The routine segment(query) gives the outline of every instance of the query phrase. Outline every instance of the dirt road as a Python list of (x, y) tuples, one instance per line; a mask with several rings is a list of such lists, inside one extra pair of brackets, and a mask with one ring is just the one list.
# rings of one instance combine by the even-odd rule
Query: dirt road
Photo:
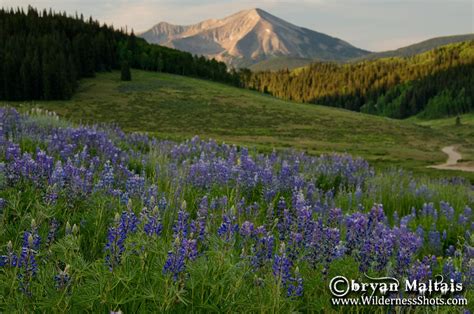
[(474, 165), (460, 164), (457, 162), (462, 159), (462, 155), (457, 151), (456, 152), (456, 147), (457, 146), (453, 145), (452, 146), (448, 146), (443, 148), (442, 151), (449, 156), (446, 162), (446, 163), (438, 165), (430, 166), (427, 167), (432, 168), (433, 168), (445, 170), (458, 170), (463, 171), (474, 172)]

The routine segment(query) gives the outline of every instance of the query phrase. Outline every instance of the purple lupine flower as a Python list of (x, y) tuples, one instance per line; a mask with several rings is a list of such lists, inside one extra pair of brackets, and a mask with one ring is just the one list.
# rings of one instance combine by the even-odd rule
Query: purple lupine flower
[(96, 189), (108, 191), (110, 193), (113, 189), (114, 184), (115, 180), (114, 169), (110, 161), (109, 160), (104, 164), (104, 168), (97, 183), (95, 187)]
[(59, 222), (54, 218), (52, 218), (50, 222), (49, 227), (48, 235), (46, 241), (46, 247), (50, 247), (52, 244), (56, 239), (58, 231), (59, 226)]
[(394, 228), (393, 232), (396, 240), (396, 245), (397, 249), (396, 254), (396, 258), (395, 273), (399, 275), (405, 275), (407, 270), (410, 265), (415, 254), (419, 249), (422, 245), (422, 239), (416, 234), (411, 232), (405, 228), (401, 227), (402, 228)]
[(367, 216), (361, 213), (355, 213), (346, 218), (346, 224), (346, 246), (349, 254), (358, 255), (362, 247), (367, 235), (368, 221)]
[(416, 233), (422, 241), (425, 239), (425, 230), (424, 230), (422, 225), (418, 225), (417, 230), (416, 228)]
[(265, 202), (270, 203), (275, 197), (277, 193), (275, 188), (271, 187), (265, 187), (263, 193), (263, 200), (264, 198)]
[(281, 240), (285, 239), (285, 236), (290, 232), (290, 228), (293, 222), (293, 219), (291, 213), (288, 209), (284, 209), (283, 211), (283, 215), (282, 219), (278, 221), (278, 227), (280, 239)]
[(386, 224), (387, 220), (387, 219), (384, 213), (383, 206), (380, 204), (375, 204), (372, 208), (369, 214), (368, 219), (368, 228), (370, 229), (374, 226), (378, 225), (380, 223)]
[(208, 198), (206, 194), (201, 200), (199, 204), (198, 211), (198, 216), (201, 217), (206, 217), (208, 213), (209, 205)]
[(448, 245), (450, 246), (446, 249), (445, 254), (446, 256), (450, 257), (454, 256), (455, 251), (455, 247), (452, 245)]
[(105, 260), (106, 264), (109, 268), (110, 271), (112, 271), (120, 264), (122, 255), (125, 250), (125, 241), (129, 233), (133, 233), (137, 231), (138, 219), (132, 211), (128, 210), (123, 212), (122, 215), (116, 214), (113, 225), (109, 228), (107, 236), (107, 242), (105, 246), (106, 255)]
[(245, 238), (249, 238), (253, 236), (254, 236), (255, 228), (253, 223), (249, 221), (244, 221), (246, 222), (243, 222), (241, 227), (240, 230), (240, 235), (244, 237)]
[(280, 197), (277, 204), (276, 209), (276, 215), (278, 218), (282, 218), (284, 214), (284, 211), (287, 207), (285, 199), (286, 198)]
[(309, 237), (312, 231), (313, 227), (313, 222), (312, 213), (311, 209), (307, 206), (302, 206), (296, 209), (296, 216), (297, 230), (303, 234), (305, 238)]
[(188, 236), (190, 225), (189, 218), (189, 214), (185, 211), (186, 209), (186, 203), (187, 202), (183, 201), (180, 212), (179, 210), (178, 213), (178, 217), (176, 222), (173, 226), (173, 232), (175, 237), (185, 238)]
[(275, 245), (274, 237), (270, 234), (257, 239), (257, 242), (252, 246), (251, 250), (250, 263), (254, 269), (258, 269), (264, 266), (268, 262), (272, 259), (273, 254)]
[(441, 213), (445, 216), (448, 221), (453, 221), (454, 219), (454, 209), (449, 203), (441, 201), (440, 204)]
[(331, 262), (337, 255), (337, 249), (339, 245), (340, 239), (340, 234), (339, 229), (335, 228), (325, 227), (320, 219), (314, 226), (311, 236), (310, 240), (306, 244), (306, 249), (308, 250), (308, 254), (307, 258), (314, 268), (318, 264), (323, 264), (323, 274), (325, 274)]
[(24, 243), (22, 249), (18, 262), (18, 267), (21, 269), (19, 275), (18, 273), (18, 278), (20, 282), (20, 289), (26, 296), (31, 296), (31, 291), (30, 287), (32, 279), (35, 277), (38, 271), (38, 265), (36, 260), (36, 256), (37, 252), (34, 248), (35, 248), (35, 242), (33, 234), (28, 233), (28, 237)]
[(197, 234), (197, 239), (200, 241), (205, 241), (206, 235), (206, 217), (204, 216), (199, 216), (199, 214), (196, 220), (192, 220), (190, 225), (190, 229), (193, 234)]
[(186, 260), (195, 260), (198, 255), (198, 252), (197, 243), (196, 239), (183, 239), (182, 244), (182, 245), (184, 249)]
[(291, 232), (291, 235), (289, 236), (287, 250), (288, 257), (292, 260), (296, 260), (303, 250), (304, 248), (304, 241), (303, 236), (301, 233), (295, 232)]
[(433, 203), (424, 203), (421, 210), (421, 216), (431, 218), (433, 218), (434, 221), (436, 221), (438, 217), (437, 212), (437, 211), (435, 208)]
[(30, 231), (26, 231), (23, 236), (23, 247), (28, 247), (29, 236), (31, 235), (33, 239), (33, 245), (31, 248), (37, 251), (39, 250), (41, 242), (41, 239), (38, 233), (38, 228), (34, 219), (33, 219), (31, 223), (31, 229)]
[(163, 227), (160, 220), (159, 211), (157, 206), (155, 206), (152, 212), (153, 213), (147, 213), (144, 218), (146, 222), (145, 221), (144, 228), (144, 232), (149, 236), (158, 236), (161, 234)]
[(421, 197), (428, 200), (432, 198), (434, 194), (434, 192), (428, 188), (428, 186), (423, 184), (415, 190), (415, 194), (417, 197)]
[(158, 204), (157, 205), (160, 211), (164, 211), (167, 207), (168, 203), (165, 197), (162, 197), (158, 202)]
[(55, 286), (57, 290), (67, 290), (71, 283), (71, 278), (69, 272), (70, 265), (66, 265), (65, 269), (61, 271), (56, 275), (54, 276)]
[(265, 228), (265, 226), (261, 225), (263, 226), (258, 226), (255, 230), (255, 235), (258, 236), (263, 236), (268, 233), (267, 232)]
[(441, 237), (439, 231), (436, 230), (436, 225), (435, 227), (434, 223), (431, 229), (428, 233), (428, 242), (429, 246), (434, 252), (434, 253), (438, 254), (441, 252), (442, 246), (441, 241)]
[(462, 271), (464, 275), (464, 283), (468, 288), (473, 286), (474, 284), (474, 247), (470, 245), (467, 243), (465, 243), (463, 249), (462, 261), (461, 263)]
[(372, 265), (378, 272), (384, 269), (392, 255), (395, 242), (395, 237), (392, 231), (382, 223), (378, 222), (364, 242), (360, 255), (360, 271), (366, 272)]
[(328, 216), (328, 220), (327, 222), (329, 226), (334, 227), (339, 227), (340, 223), (342, 222), (343, 218), (342, 210), (339, 208), (333, 208), (329, 210)]
[(288, 259), (285, 252), (286, 252), (284, 243), (282, 243), (280, 248), (280, 252), (279, 254), (275, 254), (272, 267), (272, 272), (277, 281), (282, 283), (284, 285), (290, 280), (291, 276), (291, 272), (290, 268), (292, 267), (292, 263), (290, 259)]
[(239, 225), (235, 222), (236, 220), (235, 216), (229, 215), (224, 214), (222, 217), (222, 222), (220, 226), (217, 231), (218, 235), (222, 238), (227, 242), (231, 241), (239, 230)]
[(303, 294), (304, 287), (303, 286), (303, 279), (299, 271), (300, 270), (297, 266), (294, 272), (294, 276), (292, 277), (291, 284), (288, 285), (287, 292), (287, 296), (290, 297), (301, 297)]
[(105, 261), (108, 266), (111, 272), (116, 266), (120, 264), (121, 256), (125, 249), (124, 243), (126, 238), (126, 231), (121, 229), (121, 221), (120, 223), (121, 218), (118, 212), (115, 217), (115, 221), (113, 226), (109, 228), (107, 236), (107, 242), (105, 246), (106, 256)]
[(138, 175), (133, 175), (128, 178), (126, 182), (126, 192), (129, 196), (134, 197), (132, 196), (138, 197), (142, 197), (145, 191), (145, 178)]
[(244, 215), (246, 207), (245, 209), (245, 205), (246, 205), (245, 197), (242, 197), (239, 202), (238, 202), (236, 206), (237, 206), (237, 214), (239, 217), (243, 215)]
[(137, 216), (135, 214), (132, 209), (132, 204), (130, 200), (129, 201), (127, 205), (127, 211), (122, 212), (121, 220), (120, 221), (121, 227), (126, 233), (135, 232), (136, 232), (138, 228), (139, 220)]
[(409, 271), (408, 277), (411, 281), (415, 280), (419, 282), (427, 282), (432, 276), (432, 262), (430, 257), (427, 256), (426, 255), (422, 261), (419, 260), (414, 263), (411, 267)]
[[(463, 213), (460, 214), (458, 218), (458, 221), (460, 225), (467, 225), (471, 220), (472, 222), (472, 210), (470, 207), (466, 206)], [(471, 228), (472, 230), (472, 226), (471, 224)]]
[(177, 252), (170, 251), (169, 250), (167, 259), (163, 268), (163, 272), (164, 274), (168, 274), (169, 273), (173, 275), (173, 279), (176, 281), (178, 278), (179, 274), (183, 272), (185, 269), (185, 255), (184, 248), (180, 246), (179, 245)]
[(465, 225), (469, 220), (470, 219), (463, 214), (460, 214), (458, 218), (458, 223), (461, 225)]
[(7, 251), (6, 255), (4, 255), (0, 256), (0, 267), (16, 267), (18, 264), (18, 258), (17, 254), (13, 251), (13, 245), (11, 240), (7, 244)]
[(176, 282), (180, 275), (185, 272), (186, 266), (186, 261), (190, 260), (194, 260), (198, 255), (197, 248), (197, 243), (195, 239), (190, 240), (188, 239), (180, 239), (178, 236), (175, 240), (172, 250), (168, 252), (168, 256), (163, 268), (163, 274), (171, 274)]
[(274, 277), (277, 281), (279, 285), (280, 284), (286, 289), (288, 297), (301, 296), (303, 292), (303, 280), (299, 272), (298, 268), (292, 273), (293, 263), (286, 255), (285, 243), (282, 243), (280, 249), (279, 254), (275, 254), (273, 261), (272, 268), (272, 272)]
[[(306, 193), (306, 199), (313, 203), (315, 200), (315, 193), (319, 192), (318, 191), (318, 190), (313, 182), (310, 182), (308, 185)], [(319, 196), (318, 194), (317, 196)]]
[(457, 283), (461, 283), (462, 281), (462, 274), (459, 270), (458, 271), (454, 265), (453, 260), (452, 258), (448, 258), (445, 262), (443, 266), (443, 274), (448, 280), (452, 280)]
[(57, 201), (59, 197), (58, 192), (57, 186), (55, 185), (48, 187), (43, 199), (46, 204), (51, 205), (56, 204)]

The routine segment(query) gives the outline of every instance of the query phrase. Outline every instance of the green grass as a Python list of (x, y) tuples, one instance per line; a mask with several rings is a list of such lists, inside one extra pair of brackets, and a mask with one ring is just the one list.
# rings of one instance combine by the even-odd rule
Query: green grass
[(463, 162), (467, 162), (470, 164), (474, 164), (474, 113), (471, 113), (460, 116), (461, 125), (456, 125), (456, 118), (454, 117), (440, 119), (430, 120), (413, 119), (416, 123), (422, 126), (429, 127), (433, 129), (450, 135), (454, 138), (459, 139), (461, 145), (459, 149), (463, 157)]
[[(444, 146), (463, 142), (463, 136), (439, 128), (415, 125), (412, 121), (401, 121), (315, 105), (294, 103), (276, 99), (269, 96), (212, 82), (173, 75), (141, 71), (132, 71), (132, 82), (120, 82), (118, 72), (98, 74), (96, 78), (82, 80), (76, 93), (70, 101), (49, 101), (9, 104), (24, 110), (37, 107), (53, 111), (75, 122), (90, 123), (104, 122), (117, 124), (127, 131), (149, 132), (159, 137), (179, 140), (197, 135), (222, 141), (256, 147), (262, 150), (289, 148), (300, 149), (316, 154), (330, 152), (346, 152), (363, 157), (377, 167), (401, 166), (413, 171), (446, 176), (448, 172), (428, 169), (427, 165), (443, 162), (446, 156), (439, 150)], [(449, 172), (449, 175), (470, 175), (462, 172)]]
[[(282, 196), (290, 207), (297, 191), (281, 184), (277, 194), (270, 201), (264, 197), (267, 184), (247, 185), (233, 179), (223, 184), (217, 174), (212, 174), (212, 183), (206, 187), (193, 184), (191, 167), (200, 163), (194, 157), (217, 154), (222, 160), (232, 159), (231, 168), (241, 169), (242, 153), (226, 152), (218, 148), (209, 150), (206, 145), (184, 144), (188, 152), (177, 159), (172, 147), (158, 145), (149, 147), (144, 143), (132, 143), (107, 129), (108, 137), (121, 152), (135, 151), (114, 164), (114, 168), (145, 169), (142, 173), (146, 180), (145, 191), (152, 185), (158, 187), (156, 196), (167, 200), (167, 204), (157, 210), (164, 229), (158, 237), (145, 235), (144, 224), (150, 220), (145, 218), (139, 225), (137, 232), (128, 232), (120, 258), (111, 271), (106, 263), (109, 227), (118, 228), (113, 216), (124, 211), (140, 216), (151, 196), (139, 192), (131, 195), (132, 202), (125, 204), (108, 189), (94, 188), (92, 193), (77, 191), (71, 180), (57, 190), (58, 200), (51, 202), (44, 196), (58, 187), (52, 174), (35, 178), (34, 174), (21, 176), (22, 180), (8, 180), (0, 176), (0, 198), (7, 201), (0, 209), (0, 255), (7, 253), (9, 240), (13, 251), (19, 253), (23, 246), (24, 231), (37, 228), (42, 241), (36, 256), (38, 271), (36, 276), (28, 277), (25, 267), (0, 266), (0, 313), (80, 312), (104, 313), (121, 310), (125, 313), (250, 312), (268, 313), (327, 312), (385, 313), (388, 308), (376, 307), (337, 307), (331, 305), (328, 287), (331, 278), (341, 275), (351, 279), (366, 280), (356, 252), (326, 263), (326, 259), (319, 260), (313, 265), (304, 251), (311, 247), (304, 245), (291, 267), (303, 277), (304, 294), (300, 297), (286, 297), (286, 288), (273, 273), (274, 257), (257, 268), (252, 266), (250, 258), (259, 240), (241, 237), (238, 233), (227, 240), (218, 234), (224, 214), (237, 215), (235, 222), (241, 226), (246, 220), (263, 227), (275, 238), (275, 255), (283, 242), (291, 246), (289, 233), (284, 235), (277, 226), (278, 215), (268, 208), (275, 208)], [(345, 214), (368, 212), (374, 203), (382, 203), (390, 227), (398, 225), (394, 212), (400, 217), (416, 211), (408, 226), (413, 232), (421, 227), (426, 234), (423, 247), (413, 256), (413, 261), (427, 255), (438, 254), (437, 265), (430, 269), (434, 275), (443, 273), (443, 266), (448, 259), (443, 253), (450, 244), (459, 249), (453, 258), (456, 269), (462, 269), (463, 250), (473, 246), (474, 236), (467, 238), (470, 221), (460, 222), (466, 206), (473, 206), (473, 192), (470, 185), (449, 184), (428, 178), (416, 178), (402, 171), (386, 171), (363, 179), (361, 187), (354, 184), (341, 185), (341, 174), (324, 175), (303, 160), (299, 172), (306, 183), (314, 182), (318, 188), (334, 190), (335, 194), (318, 192), (308, 198), (309, 185), (301, 195), (312, 204), (333, 204)], [(206, 215), (195, 219), (205, 224), (206, 236), (198, 245), (199, 254), (195, 260), (188, 259), (175, 282), (171, 274), (162, 272), (169, 253), (181, 239), (173, 230), (180, 208), (195, 218), (203, 196), (217, 201), (217, 206), (207, 206)], [(20, 119), (19, 132), (12, 132), (8, 139), (20, 146), (23, 152), (34, 153), (38, 147), (48, 152), (51, 158), (65, 162), (62, 148), (48, 144), (51, 127), (68, 128), (71, 124), (42, 114), (35, 114), (26, 119)], [(93, 143), (83, 142), (75, 150), (85, 154), (77, 163), (93, 170), (92, 186), (97, 187), (109, 155), (83, 147)], [(383, 270), (369, 269), (367, 275), (374, 277), (391, 276), (397, 256), (397, 248), (389, 256), (389, 263)], [(408, 309), (414, 313), (463, 311), (462, 307), (420, 307)], [(276, 179), (281, 170), (280, 162), (272, 163), (251, 153), (259, 167), (266, 165)], [(428, 241), (428, 231), (447, 231), (439, 249)], [(55, 286), (54, 276), (66, 268), (71, 279), (66, 286)], [(61, 226), (51, 244), (47, 242), (53, 216)], [(345, 223), (327, 222), (323, 224), (341, 231), (341, 239), (346, 239), (347, 229)], [(115, 171), (114, 188), (126, 188), (128, 180)], [(12, 160), (2, 158), (8, 178), (12, 178)], [(257, 210), (237, 210), (242, 198), (245, 205), (258, 204)], [(310, 220), (323, 222), (324, 213), (314, 210)], [(437, 214), (430, 214), (421, 208), (431, 201)], [(439, 205), (441, 200), (448, 202), (452, 208), (452, 216)], [(77, 132), (67, 132), (64, 141), (71, 142), (77, 138)], [(474, 290), (467, 286), (463, 294), (468, 300), (472, 300)], [(31, 295), (27, 295), (19, 289), (25, 281)], [(287, 231), (298, 230), (299, 219)], [(404, 312), (402, 307), (390, 307), (395, 313)], [(189, 240), (197, 236), (190, 227)]]
[(262, 61), (250, 66), (249, 69), (255, 72), (260, 71), (275, 71), (284, 69), (288, 69), (290, 70), (302, 67), (307, 66), (315, 61), (307, 58), (285, 57), (275, 57), (270, 59)]

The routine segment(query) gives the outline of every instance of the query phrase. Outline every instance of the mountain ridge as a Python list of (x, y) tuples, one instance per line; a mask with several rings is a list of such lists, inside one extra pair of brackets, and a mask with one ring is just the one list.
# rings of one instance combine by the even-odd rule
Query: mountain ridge
[(383, 58), (396, 57), (408, 57), (450, 44), (466, 41), (474, 40), (474, 33), (469, 34), (454, 35), (444, 36), (440, 36), (427, 39), (422, 41), (398, 48), (396, 49), (378, 52), (374, 52), (359, 58), (357, 58), (353, 61), (366, 60), (371, 60)]
[(176, 25), (166, 22), (157, 23), (149, 30), (138, 35), (150, 42), (190, 52), (223, 61), (232, 66), (248, 66), (272, 57), (290, 57), (337, 61), (343, 61), (368, 54), (370, 52), (355, 47), (343, 40), (302, 27), (297, 26), (258, 8), (240, 11), (221, 19), (208, 19), (195, 24), (187, 25)]
[[(438, 49), (451, 44), (459, 43), (474, 40), (474, 34), (464, 34), (462, 35), (455, 35), (436, 37), (431, 38), (406, 46), (393, 50), (370, 53), (364, 56), (353, 59), (347, 61), (347, 63), (354, 63), (386, 58), (405, 58), (414, 56), (434, 49)], [(256, 63), (249, 67), (251, 71), (275, 71), (285, 69), (293, 70), (302, 67), (308, 66), (313, 63), (319, 60), (315, 60), (302, 58), (272, 58)]]

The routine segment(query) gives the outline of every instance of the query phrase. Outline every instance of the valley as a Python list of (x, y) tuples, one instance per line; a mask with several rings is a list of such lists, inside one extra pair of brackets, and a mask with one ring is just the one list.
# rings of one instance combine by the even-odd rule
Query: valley
[[(438, 176), (447, 175), (444, 171), (425, 168), (434, 163), (441, 163), (446, 159), (441, 147), (456, 143), (472, 148), (469, 138), (453, 132), (449, 125), (454, 123), (454, 118), (446, 119), (444, 129), (429, 126), (423, 121), (413, 120), (403, 121), (310, 104), (302, 104), (280, 100), (260, 93), (241, 89), (218, 83), (168, 74), (133, 70), (131, 82), (120, 82), (119, 72), (101, 73), (95, 78), (82, 80), (76, 94), (69, 101), (8, 102), (24, 112), (37, 107), (56, 112), (62, 117), (77, 123), (116, 123), (126, 131), (146, 132), (158, 137), (180, 141), (197, 135), (203, 138), (213, 138), (219, 141), (255, 147), (265, 152), (274, 149), (292, 149), (303, 150), (313, 154), (344, 152), (363, 157), (377, 167), (388, 168), (398, 166), (417, 172)], [(466, 173), (454, 171), (448, 175), (470, 176)]]
[[(308, 26), (333, 25), (320, 28), (375, 48), (396, 49), (374, 53), (335, 37), (288, 22), (261, 9), (250, 9), (236, 1), (209, 4), (173, 1), (125, 1), (108, 4), (70, 0), (85, 12), (106, 13), (105, 23), (62, 8), (64, 1), (51, 8), (24, 6), (0, 8), (0, 313), (373, 313), (470, 313), (474, 296), (474, 40), (457, 14), (449, 29), (436, 20), (432, 32), (415, 35), (406, 33), (425, 30), (426, 11), (411, 19), (413, 4), (401, 0), (398, 14), (394, 9), (398, 2), (370, 1), (370, 10), (377, 6), (384, 24), (372, 31), (373, 20), (361, 3), (347, 11), (330, 1), (264, 2), (266, 9), (280, 6), (276, 13)], [(395, 280), (399, 289), (373, 291), (373, 296), (396, 302), (389, 305), (359, 303), (366, 295), (364, 286), (383, 286)], [(439, 280), (440, 276), (457, 291), (411, 289)], [(143, 33), (137, 33), (126, 23), (151, 25), (168, 19), (178, 24), (161, 22)], [(396, 31), (385, 41), (389, 29), (386, 14), (394, 18)], [(452, 306), (434, 306), (439, 297), (452, 302)], [(446, 3), (441, 10), (443, 21), (450, 6)], [(422, 30), (408, 28), (423, 20)], [(346, 291), (337, 289), (347, 281)], [(315, 24), (303, 20), (308, 15)], [(423, 303), (410, 303), (423, 297)]]

